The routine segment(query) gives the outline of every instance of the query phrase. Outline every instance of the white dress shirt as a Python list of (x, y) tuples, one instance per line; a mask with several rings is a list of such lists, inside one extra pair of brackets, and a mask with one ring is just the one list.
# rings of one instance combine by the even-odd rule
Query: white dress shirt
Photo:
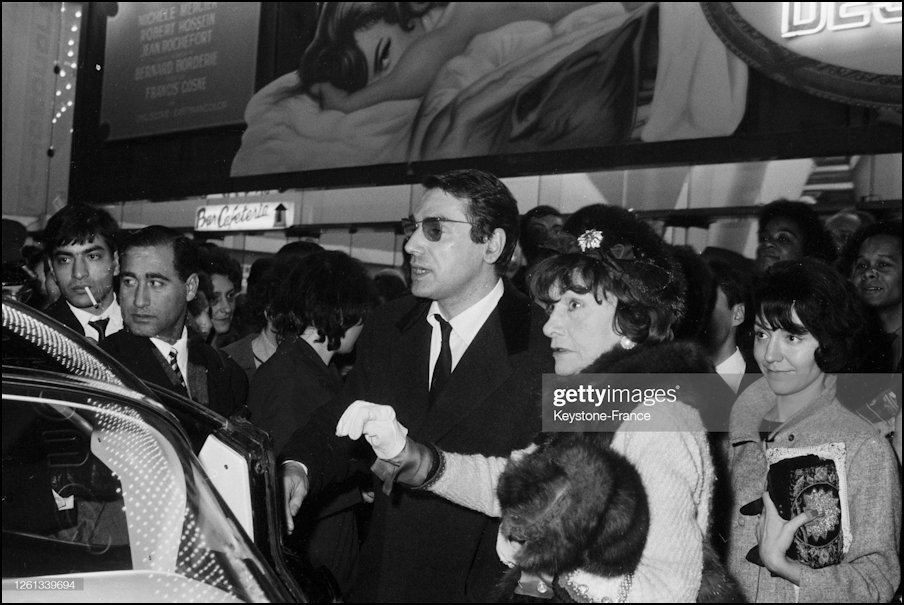
[(450, 336), (450, 350), (452, 354), (452, 367), (453, 371), (471, 343), (490, 315), (496, 307), (504, 292), (503, 281), (500, 279), (488, 294), (469, 308), (450, 319), (441, 313), (438, 302), (434, 301), (428, 311), (427, 320), (433, 328), (431, 340), (428, 376), (428, 384), (431, 384), (434, 366), (439, 356), (442, 345), (442, 335), (439, 324), (433, 315), (440, 314), (453, 327)]
[(124, 329), (121, 309), (114, 297), (113, 301), (100, 315), (94, 315), (83, 309), (75, 307), (67, 302), (67, 304), (82, 327), (84, 333), (87, 337), (97, 341), (99, 337), (97, 332), (94, 327), (89, 325), (89, 322), (105, 319), (109, 320), (105, 330), (105, 337)]
[(152, 336), (150, 340), (168, 362), (170, 358), (170, 351), (175, 349), (177, 354), (177, 363), (187, 389), (190, 395), (188, 376), (188, 354), (187, 345), (188, 335), (187, 328), (183, 327), (183, 330), (179, 340), (172, 344), (168, 343), (161, 339)]
[(738, 391), (746, 370), (746, 363), (738, 347), (736, 347), (735, 352), (721, 363), (715, 366), (715, 370), (732, 389), (736, 394)]

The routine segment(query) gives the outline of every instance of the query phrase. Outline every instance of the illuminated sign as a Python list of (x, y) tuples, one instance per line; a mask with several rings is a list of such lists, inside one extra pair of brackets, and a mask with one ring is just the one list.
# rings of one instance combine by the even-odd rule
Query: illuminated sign
[(869, 27), (872, 22), (882, 25), (902, 23), (902, 2), (873, 3), (861, 2), (782, 2), (781, 37), (786, 38), (815, 34), (824, 31), (837, 31), (849, 29)]
[(787, 86), (843, 103), (900, 110), (902, 105), (902, 2), (702, 2), (701, 6), (711, 27), (730, 50), (754, 68)]
[(295, 203), (289, 201), (283, 202), (277, 201), (269, 202), (262, 201), (258, 202), (244, 202), (231, 204), (211, 205), (199, 207), (196, 212), (195, 231), (242, 231), (284, 229), (293, 224), (294, 218)]

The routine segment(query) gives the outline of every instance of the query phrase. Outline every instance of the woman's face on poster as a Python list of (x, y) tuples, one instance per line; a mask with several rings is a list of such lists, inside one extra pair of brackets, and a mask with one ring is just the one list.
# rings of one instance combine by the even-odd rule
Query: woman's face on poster
[(358, 31), (353, 35), (359, 47), (366, 57), (368, 68), (368, 83), (374, 82), (387, 74), (393, 69), (412, 42), (424, 32), (419, 22), (415, 23), (414, 30), (405, 32), (398, 24), (389, 24), (384, 21), (379, 21), (366, 29)]

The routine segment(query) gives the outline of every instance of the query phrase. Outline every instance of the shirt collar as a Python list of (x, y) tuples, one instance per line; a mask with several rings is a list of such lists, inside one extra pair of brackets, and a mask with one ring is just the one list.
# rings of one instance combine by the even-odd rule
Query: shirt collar
[(741, 381), (746, 370), (746, 363), (738, 347), (736, 347), (734, 353), (715, 367), (716, 372), (721, 376), (737, 394)]
[(188, 335), (187, 328), (183, 327), (182, 333), (179, 339), (174, 344), (170, 344), (161, 339), (152, 336), (150, 340), (168, 362), (169, 354), (174, 347), (177, 353), (177, 362), (183, 375), (187, 376), (188, 353)]
[(95, 333), (92, 327), (89, 331), (89, 322), (105, 319), (109, 320), (105, 330), (105, 335), (108, 336), (123, 329), (123, 323), (121, 309), (115, 297), (111, 303), (102, 313), (95, 315), (83, 309), (75, 307), (67, 301), (66, 302), (75, 317), (81, 325), (84, 333), (93, 338)]
[(467, 345), (473, 340), (497, 305), (504, 292), (503, 281), (499, 279), (489, 293), (477, 302), (451, 319), (447, 318), (441, 311), (438, 302), (433, 301), (428, 311), (427, 320), (432, 326), (437, 327), (437, 322), (433, 314), (439, 314), (451, 324), (454, 333)]

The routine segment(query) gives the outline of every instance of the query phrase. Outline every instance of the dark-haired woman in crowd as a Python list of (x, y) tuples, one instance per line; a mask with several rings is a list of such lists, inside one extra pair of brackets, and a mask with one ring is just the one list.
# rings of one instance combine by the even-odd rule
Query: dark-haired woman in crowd
[(242, 279), (242, 268), (240, 263), (229, 255), (226, 251), (213, 245), (203, 246), (202, 261), (202, 268), (210, 277), (212, 285), (212, 296), (209, 300), (211, 318), (213, 325), (207, 340), (208, 344), (216, 348), (220, 348), (237, 340), (240, 336), (233, 325), (236, 305), (236, 298), (241, 291)]
[[(297, 428), (305, 425), (313, 411), (330, 400), (342, 387), (341, 377), (330, 363), (336, 353), (347, 353), (352, 350), (370, 311), (377, 303), (374, 285), (362, 263), (340, 251), (324, 251), (293, 259), (295, 266), (278, 290), (268, 312), (280, 340), (277, 350), (256, 372), (252, 381), (248, 401), (252, 422), (269, 432), (274, 442), (274, 451), (280, 451)], [(317, 499), (306, 500), (299, 518), (304, 524), (296, 527), (293, 537), (315, 567), (324, 566), (333, 574), (341, 590), (347, 589), (358, 547), (358, 538), (354, 508), (363, 501), (356, 482), (349, 482)]]
[(896, 461), (890, 446), (869, 424), (842, 406), (836, 396), (836, 374), (857, 366), (864, 334), (866, 312), (849, 283), (827, 264), (807, 258), (773, 265), (758, 288), (754, 355), (765, 377), (750, 386), (736, 402), (731, 415), (731, 475), (737, 505), (730, 544), (729, 566), (751, 602), (888, 602), (899, 583), (900, 563), (898, 555), (901, 517), (901, 489)]
[(759, 270), (764, 271), (777, 262), (808, 257), (831, 263), (837, 258), (834, 243), (810, 205), (803, 202), (780, 199), (765, 205), (759, 213), (758, 228), (758, 244), (756, 252), (756, 262)]

